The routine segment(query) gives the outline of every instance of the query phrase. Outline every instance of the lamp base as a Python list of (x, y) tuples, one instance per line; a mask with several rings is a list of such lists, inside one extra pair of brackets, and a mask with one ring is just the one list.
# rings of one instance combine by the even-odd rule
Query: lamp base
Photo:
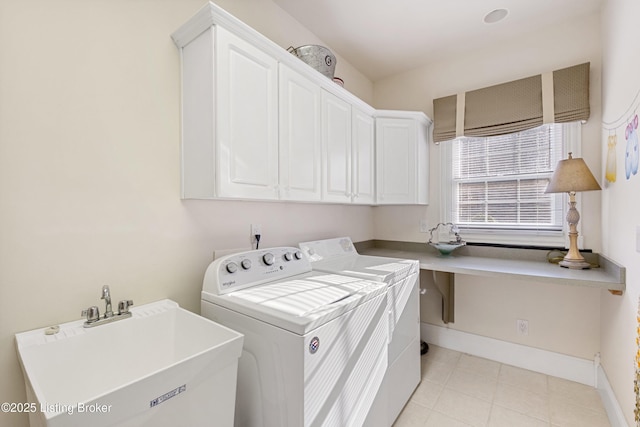
[(577, 243), (578, 237), (577, 225), (579, 221), (580, 216), (576, 208), (575, 191), (570, 191), (569, 209), (567, 213), (567, 221), (569, 225), (569, 232), (568, 234), (570, 243), (568, 252), (564, 258), (559, 264), (562, 267), (573, 269), (589, 269), (592, 267), (579, 252)]
[(583, 259), (566, 259), (566, 258), (558, 263), (562, 267), (573, 269), (589, 269), (591, 268), (591, 264), (590, 264)]

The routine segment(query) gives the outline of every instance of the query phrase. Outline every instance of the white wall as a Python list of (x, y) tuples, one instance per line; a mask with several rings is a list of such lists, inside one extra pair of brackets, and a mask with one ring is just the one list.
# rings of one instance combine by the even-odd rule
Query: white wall
[[(99, 303), (99, 292), (103, 284), (109, 284), (115, 299), (131, 298), (138, 305), (168, 297), (190, 310), (198, 312), (201, 281), (214, 249), (248, 247), (250, 222), (263, 224), (263, 246), (290, 245), (300, 241), (349, 234), (357, 241), (374, 238), (372, 207), (216, 201), (181, 201), (179, 195), (180, 77), (179, 54), (169, 35), (205, 4), (205, 0), (56, 0), (4, 0), (0, 2), (0, 402), (24, 402), (25, 394), (13, 338), (16, 332), (78, 319), (83, 308)], [(224, 0), (219, 4), (284, 47), (320, 42), (269, 0)], [(365, 100), (371, 100), (372, 84), (340, 58), (337, 68), (348, 88)], [(26, 416), (0, 413), (1, 426), (27, 426)]]
[[(599, 14), (589, 14), (526, 36), (514, 38), (484, 50), (476, 50), (464, 56), (454, 57), (376, 82), (374, 86), (374, 103), (377, 108), (420, 110), (433, 117), (432, 99), (530, 76), (585, 62), (591, 62), (590, 102), (591, 114), (589, 121), (583, 128), (583, 156), (596, 177), (601, 178), (600, 124), (601, 120), (601, 54)], [(600, 348), (600, 291), (585, 288), (505, 279), (489, 279), (459, 274), (456, 278), (456, 320), (450, 328), (592, 360)], [(440, 219), (440, 198), (439, 146), (431, 144), (430, 203), (428, 207), (374, 207), (375, 234), (378, 239), (426, 242), (428, 236), (419, 232), (419, 220), (425, 218), (433, 227)], [(586, 247), (599, 252), (602, 248), (600, 226), (601, 192), (583, 193), (580, 211)], [(422, 321), (442, 326), (439, 294), (432, 286), (430, 277), (424, 277), (424, 285), (431, 289), (422, 299)], [(529, 319), (529, 336), (517, 335), (516, 319)]]
[[(590, 92), (591, 117), (583, 129), (583, 156), (596, 177), (600, 177), (600, 133), (601, 105), (600, 24), (598, 14), (590, 14), (546, 29), (537, 33), (512, 39), (483, 50), (476, 50), (463, 56), (428, 64), (424, 67), (375, 82), (374, 89), (374, 107), (384, 109), (405, 109), (422, 111), (433, 118), (433, 99), (526, 77), (586, 62), (591, 62)], [(419, 233), (419, 218), (425, 216), (434, 226), (439, 217), (440, 159), (438, 145), (431, 145), (430, 204), (426, 209), (414, 208), (408, 214), (403, 207), (376, 207), (376, 237), (390, 240), (398, 231), (393, 223), (393, 217), (407, 217), (408, 227), (402, 227), (404, 240), (423, 241), (426, 236)], [(580, 208), (582, 227), (590, 232), (585, 236), (585, 246), (596, 251), (601, 251), (600, 218), (600, 192), (584, 193)]]
[(639, 100), (640, 84), (638, 73), (640, 66), (640, 57), (637, 53), (640, 40), (640, 31), (637, 18), (640, 14), (640, 4), (633, 0), (608, 0), (604, 6), (602, 16), (603, 40), (603, 104), (601, 145), (603, 170), (607, 157), (607, 144), (609, 135), (616, 134), (617, 179), (603, 190), (603, 252), (625, 265), (627, 269), (627, 290), (622, 298), (604, 294), (602, 301), (602, 364), (629, 425), (636, 425), (633, 412), (636, 404), (633, 381), (635, 377), (634, 358), (638, 348), (636, 344), (638, 303), (640, 292), (640, 254), (636, 249), (636, 229), (640, 224), (640, 198), (640, 175), (632, 175), (630, 179), (626, 180), (624, 159), (626, 146), (625, 129), (629, 119), (640, 112)]

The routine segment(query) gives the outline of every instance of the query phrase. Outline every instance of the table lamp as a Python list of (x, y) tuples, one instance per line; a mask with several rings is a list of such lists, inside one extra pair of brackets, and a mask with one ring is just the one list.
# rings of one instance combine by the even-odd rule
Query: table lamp
[(577, 242), (578, 237), (577, 226), (580, 216), (576, 208), (576, 201), (575, 196), (577, 191), (584, 191), (601, 190), (600, 186), (582, 158), (573, 158), (571, 151), (568, 155), (568, 159), (559, 161), (547, 187), (544, 193), (558, 193), (565, 192), (569, 193), (569, 209), (567, 213), (566, 219), (569, 225), (569, 237), (570, 243), (568, 252), (564, 258), (559, 264), (560, 266), (573, 269), (589, 269), (590, 265), (579, 252)]

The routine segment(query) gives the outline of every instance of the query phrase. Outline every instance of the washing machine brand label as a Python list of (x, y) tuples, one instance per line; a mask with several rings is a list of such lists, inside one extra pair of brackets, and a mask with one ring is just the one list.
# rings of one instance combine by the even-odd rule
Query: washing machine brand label
[(229, 287), (230, 286), (236, 283), (236, 281), (234, 280), (226, 282), (224, 282), (222, 284), (223, 288)]
[(318, 337), (313, 337), (310, 342), (309, 345), (309, 350), (311, 354), (315, 354), (319, 348), (320, 342)]
[(164, 402), (181, 393), (186, 391), (186, 384), (184, 384), (180, 386), (154, 399), (150, 401), (150, 407), (154, 407)]

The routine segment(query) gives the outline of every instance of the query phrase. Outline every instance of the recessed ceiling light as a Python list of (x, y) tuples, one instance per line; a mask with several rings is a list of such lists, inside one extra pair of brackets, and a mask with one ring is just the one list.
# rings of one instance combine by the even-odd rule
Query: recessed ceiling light
[(490, 24), (498, 22), (504, 19), (508, 14), (508, 10), (506, 9), (496, 9), (486, 14), (483, 19), (485, 23)]

